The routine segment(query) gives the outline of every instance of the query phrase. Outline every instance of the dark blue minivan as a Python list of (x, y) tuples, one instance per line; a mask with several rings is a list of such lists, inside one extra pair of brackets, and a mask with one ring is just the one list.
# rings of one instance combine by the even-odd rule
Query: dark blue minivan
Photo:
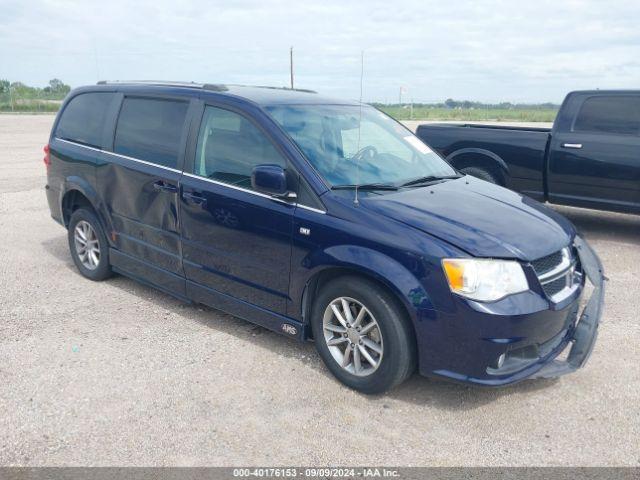
[[(596, 255), (565, 218), (525, 196), (460, 173), (400, 124), (368, 105), (322, 97), (314, 92), (279, 88), (149, 82), (105, 82), (74, 90), (65, 101), (54, 124), (44, 160), (48, 170), (47, 197), (53, 218), (67, 227), (70, 252), (80, 273), (91, 280), (104, 280), (116, 271), (184, 300), (209, 305), (298, 340), (313, 340), (328, 369), (347, 386), (370, 394), (396, 386), (418, 369), (421, 374), (481, 385), (498, 386), (528, 378), (556, 376), (573, 371), (585, 363), (593, 347), (604, 300), (603, 271)], [(587, 277), (594, 287), (589, 300), (582, 301)]]

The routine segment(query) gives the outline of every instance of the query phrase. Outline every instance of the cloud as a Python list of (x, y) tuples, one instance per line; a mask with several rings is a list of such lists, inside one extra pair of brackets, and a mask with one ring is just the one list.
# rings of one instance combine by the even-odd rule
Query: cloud
[(280, 85), (288, 84), (288, 48), (294, 45), (296, 85), (347, 98), (358, 97), (361, 49), (365, 51), (365, 101), (395, 101), (401, 84), (410, 91), (405, 97), (420, 101), (442, 100), (449, 97), (494, 101), (560, 101), (567, 91), (579, 88), (634, 88), (640, 75), (640, 31), (637, 27), (640, 5), (638, 1), (550, 1), (524, 2), (489, 0), (450, 2), (420, 0), (395, 3), (379, 0), (356, 2), (325, 0), (321, 3), (246, 0), (231, 2), (155, 0), (96, 2), (38, 0), (31, 2), (3, 0), (0, 28), (0, 76), (41, 86), (54, 76), (74, 85), (92, 83), (99, 79), (151, 78)]

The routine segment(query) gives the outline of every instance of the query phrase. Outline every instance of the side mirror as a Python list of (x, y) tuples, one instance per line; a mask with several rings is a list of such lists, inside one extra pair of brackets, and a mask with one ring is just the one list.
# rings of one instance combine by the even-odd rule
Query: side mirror
[(277, 165), (267, 164), (255, 166), (252, 171), (251, 178), (252, 188), (257, 191), (263, 193), (279, 198), (295, 198), (295, 193), (287, 190), (287, 182), (285, 170), (281, 167)]

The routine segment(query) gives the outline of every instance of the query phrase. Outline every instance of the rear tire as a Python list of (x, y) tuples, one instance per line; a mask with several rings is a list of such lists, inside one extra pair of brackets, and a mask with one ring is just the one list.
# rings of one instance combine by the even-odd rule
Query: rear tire
[(85, 208), (78, 208), (71, 216), (68, 229), (68, 240), (71, 255), (76, 266), (81, 274), (90, 280), (101, 281), (111, 276), (112, 272), (109, 260), (109, 249), (108, 242), (101, 225), (94, 212)]
[(468, 167), (460, 170), (463, 173), (467, 175), (473, 176), (482, 180), (495, 184), (499, 184), (498, 180), (494, 174), (486, 169), (479, 167)]
[[(317, 350), (325, 364), (335, 377), (350, 388), (369, 394), (380, 393), (399, 385), (413, 373), (416, 363), (416, 351), (413, 330), (405, 312), (389, 292), (374, 282), (355, 276), (345, 276), (330, 281), (320, 291), (314, 303), (311, 320), (311, 324)], [(336, 308), (340, 316), (336, 315)]]

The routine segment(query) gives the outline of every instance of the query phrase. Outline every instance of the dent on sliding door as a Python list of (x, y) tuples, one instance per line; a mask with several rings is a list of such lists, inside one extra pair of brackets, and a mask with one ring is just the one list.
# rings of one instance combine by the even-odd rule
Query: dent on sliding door
[(150, 264), (177, 274), (182, 274), (177, 207), (178, 184), (181, 174), (179, 166), (186, 133), (185, 121), (189, 102), (154, 98), (124, 97), (115, 131), (113, 152), (106, 155), (109, 161), (99, 169), (101, 188), (112, 218), (117, 237), (116, 243), (118, 250)]

